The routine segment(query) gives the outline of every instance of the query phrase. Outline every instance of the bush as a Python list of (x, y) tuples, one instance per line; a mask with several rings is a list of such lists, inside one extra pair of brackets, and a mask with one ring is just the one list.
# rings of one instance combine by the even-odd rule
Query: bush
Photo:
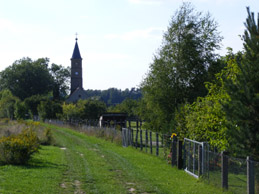
[(53, 144), (53, 140), (52, 133), (50, 128), (45, 128), (43, 134), (43, 139), (40, 141), (41, 145), (52, 145)]
[(29, 127), (24, 130), (20, 134), (16, 135), (12, 135), (8, 137), (2, 137), (0, 140), (0, 163), (5, 164), (26, 164), (31, 157), (34, 153), (38, 152), (40, 144), (39, 145), (39, 140), (35, 132)]

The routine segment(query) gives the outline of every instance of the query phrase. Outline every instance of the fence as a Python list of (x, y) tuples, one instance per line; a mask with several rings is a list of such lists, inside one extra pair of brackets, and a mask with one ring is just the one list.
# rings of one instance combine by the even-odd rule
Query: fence
[(68, 122), (57, 120), (47, 120), (44, 122), (48, 123), (53, 124), (64, 127), (68, 127), (67, 126), (76, 130), (87, 134), (88, 135), (92, 135), (94, 136), (103, 138), (112, 142), (116, 142), (120, 144), (122, 141), (122, 133), (114, 127), (100, 127), (98, 126), (98, 122), (94, 120), (92, 121), (83, 121), (76, 123), (78, 122)]
[(147, 130), (136, 130), (123, 128), (122, 133), (123, 147), (133, 146), (137, 149), (154, 154), (159, 157), (163, 156), (172, 166), (176, 166), (180, 169), (183, 168), (188, 173), (197, 178), (201, 178), (205, 181), (216, 186), (226, 189), (234, 193), (238, 193), (259, 194), (259, 163), (254, 161), (250, 158), (245, 159), (241, 159), (228, 156), (228, 153), (224, 152), (219, 153), (210, 150), (209, 144), (205, 142), (200, 142), (185, 138), (184, 142), (180, 141), (175, 137), (171, 141), (170, 136), (152, 132)]
[(196, 141), (186, 138), (184, 138), (184, 160), (185, 164), (184, 164), (186, 172), (197, 178), (204, 174), (208, 171), (208, 169), (205, 162), (207, 161), (208, 154), (207, 154), (206, 150), (210, 149), (209, 148), (208, 144), (205, 142), (200, 142)]

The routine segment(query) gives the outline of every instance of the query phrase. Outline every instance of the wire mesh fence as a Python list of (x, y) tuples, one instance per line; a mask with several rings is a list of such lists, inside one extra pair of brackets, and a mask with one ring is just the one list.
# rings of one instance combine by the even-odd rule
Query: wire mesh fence
[(247, 160), (245, 159), (241, 159), (228, 156), (228, 188), (229, 190), (235, 192), (233, 193), (238, 193), (243, 194), (241, 193), (246, 193), (247, 187)]
[(254, 168), (255, 182), (255, 194), (259, 194), (259, 162), (257, 162), (253, 161)]
[(222, 169), (221, 162), (221, 154), (216, 152), (210, 151), (208, 150), (209, 149), (205, 150), (206, 155), (205, 160), (205, 172), (202, 176), (202, 177), (205, 181), (218, 187), (221, 187), (221, 167)]

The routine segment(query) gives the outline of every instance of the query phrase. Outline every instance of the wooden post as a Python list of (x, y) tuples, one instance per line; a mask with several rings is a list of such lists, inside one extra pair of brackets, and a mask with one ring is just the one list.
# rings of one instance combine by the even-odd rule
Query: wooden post
[(136, 145), (134, 143), (134, 131), (131, 127), (131, 136), (132, 146)]
[(222, 185), (221, 183), (223, 189), (228, 189), (228, 158), (226, 154), (228, 153), (224, 151), (222, 151), (221, 154), (221, 181)]
[(172, 146), (172, 150), (171, 165), (173, 166), (177, 165), (177, 160), (176, 162), (177, 156), (176, 157), (177, 153), (177, 137), (175, 136), (173, 137)]
[(250, 194), (254, 194), (255, 192), (255, 181), (254, 168), (254, 164), (251, 157), (248, 156), (247, 159), (247, 193)]
[(145, 130), (145, 149), (147, 153), (148, 141), (148, 132), (149, 131)]
[(160, 155), (159, 154), (159, 135), (160, 134), (156, 133), (156, 156)]
[(138, 130), (137, 128), (136, 133), (135, 144), (136, 150), (138, 146)]
[(183, 168), (183, 164), (182, 151), (182, 141), (178, 140), (177, 153), (177, 165), (178, 169), (182, 169)]
[(141, 152), (143, 149), (143, 145), (142, 134), (142, 130), (140, 128), (140, 144)]
[(150, 131), (150, 152), (152, 155), (152, 131)]
[(139, 121), (137, 119), (136, 123), (137, 131), (139, 128)]
[(161, 144), (163, 148), (164, 146), (164, 134), (162, 134), (161, 140)]

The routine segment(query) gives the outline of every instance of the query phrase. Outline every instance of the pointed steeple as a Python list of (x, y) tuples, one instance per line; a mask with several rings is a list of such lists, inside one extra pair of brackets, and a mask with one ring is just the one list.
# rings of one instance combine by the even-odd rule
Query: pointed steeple
[(77, 42), (78, 39), (76, 37), (76, 41), (74, 49), (73, 54), (71, 59), (82, 59), (80, 53), (79, 48)]
[(71, 60), (71, 94), (78, 88), (83, 89), (83, 79), (82, 72), (83, 74), (82, 67), (82, 60), (79, 49), (77, 42), (78, 39), (76, 37), (76, 41), (74, 49)]

